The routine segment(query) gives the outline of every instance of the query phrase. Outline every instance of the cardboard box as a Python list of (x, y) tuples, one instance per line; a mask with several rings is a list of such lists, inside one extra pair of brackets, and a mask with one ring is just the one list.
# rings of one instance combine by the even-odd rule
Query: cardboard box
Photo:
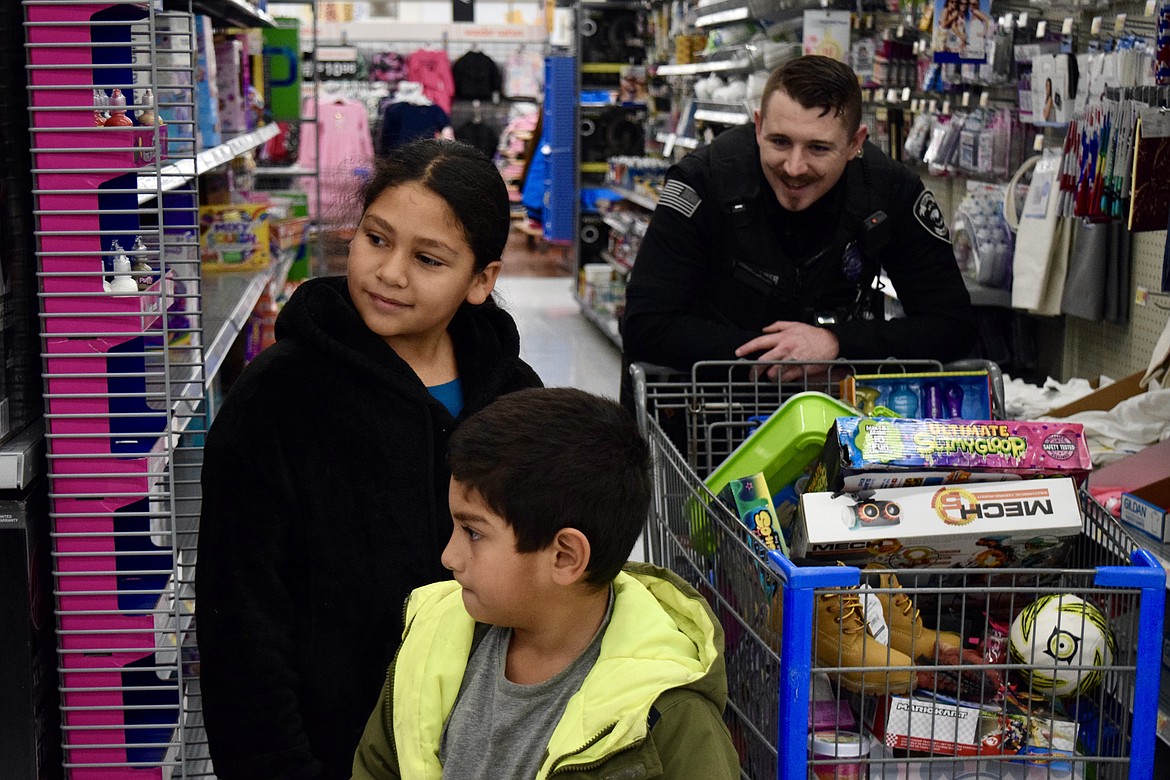
[(262, 203), (200, 206), (200, 253), (204, 271), (235, 270), (252, 271), (264, 269), (271, 263), (270, 230), (267, 206)]
[(1170, 443), (1169, 439), (1113, 462), (1093, 472), (1089, 482), (1095, 490), (1122, 490), (1121, 521), (1158, 542), (1170, 542)]
[(857, 495), (822, 492), (804, 493), (791, 547), (794, 556), (816, 559), (829, 563), (840, 561), (860, 566), (873, 560), (894, 568), (923, 567), (939, 568), (959, 566), (980, 568), (1023, 567), (1052, 567), (1064, 558), (1069, 543), (1082, 532), (1082, 518), (1074, 482), (1066, 477), (1007, 483), (970, 483), (952, 486), (899, 488), (869, 491)]
[(1066, 476), (1082, 483), (1091, 468), (1090, 456), (1081, 425), (1077, 423), (973, 420), (939, 420), (839, 417), (827, 435), (822, 457), (809, 484), (809, 490), (848, 491), (968, 482), (1000, 481), (1047, 476)]
[(298, 248), (309, 240), (310, 218), (304, 217), (302, 218), (287, 218), (272, 221), (270, 227), (272, 246), (274, 250), (288, 250)]
[(1158, 542), (1170, 542), (1170, 476), (1161, 480), (1122, 495), (1120, 520), (1125, 524), (1142, 532)]
[(1023, 760), (1035, 761), (1056, 767), (1069, 762), (1051, 761), (1050, 756), (1075, 756), (1078, 725), (1074, 722), (1030, 714), (1006, 713), (998, 709), (987, 710), (960, 702), (950, 702), (923, 696), (889, 696), (880, 698), (866, 720), (870, 730), (887, 748), (918, 753), (966, 757), (997, 755), (1017, 755)]
[(1049, 410), (1046, 416), (1061, 418), (1087, 411), (1109, 411), (1122, 401), (1146, 391), (1139, 383), (1145, 372), (1140, 371), (1100, 388), (1100, 378), (1092, 384), (1099, 389), (1073, 402)]

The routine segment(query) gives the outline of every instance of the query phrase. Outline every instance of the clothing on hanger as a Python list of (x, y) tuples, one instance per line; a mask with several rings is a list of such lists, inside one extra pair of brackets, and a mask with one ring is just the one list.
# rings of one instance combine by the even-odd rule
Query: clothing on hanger
[[(367, 109), (364, 104), (338, 95), (324, 95), (318, 99), (315, 113), (308, 105), (302, 113), (307, 116), (316, 114), (316, 122), (304, 125), (299, 160), (302, 166), (308, 168), (316, 167), (319, 173), (321, 203), (316, 203), (316, 190), (310, 178), (301, 181), (307, 195), (310, 213), (325, 221), (339, 223), (350, 221), (354, 215), (343, 213), (359, 188), (362, 180), (373, 168), (374, 153)], [(315, 142), (313, 133), (318, 135), (319, 141)]]
[(488, 125), (474, 118), (461, 125), (455, 132), (455, 139), (481, 150), (489, 159), (494, 159), (499, 143), (499, 134)]
[(388, 51), (375, 53), (371, 58), (370, 73), (371, 80), (394, 83), (405, 79), (407, 70), (405, 57), (395, 52)]
[(425, 106), (432, 105), (432, 101), (424, 94), (423, 85), (417, 82), (409, 81), (400, 81), (397, 87), (393, 99), (394, 102), (406, 102), (414, 105)]
[(407, 79), (422, 84), (424, 94), (446, 112), (450, 113), (455, 90), (450, 62), (445, 51), (425, 49), (421, 49), (411, 54), (407, 61)]
[(543, 92), (544, 59), (539, 53), (527, 51), (522, 47), (509, 55), (505, 62), (504, 71), (503, 93), (512, 98), (526, 97), (531, 98), (539, 97)]
[(452, 67), (456, 98), (467, 99), (489, 100), (502, 91), (502, 80), (499, 65), (487, 55), (473, 48), (458, 59)]
[(405, 101), (396, 101), (387, 106), (383, 114), (379, 149), (383, 153), (416, 139), (425, 138), (434, 138), (450, 124), (449, 114), (437, 105), (429, 102), (422, 104)]

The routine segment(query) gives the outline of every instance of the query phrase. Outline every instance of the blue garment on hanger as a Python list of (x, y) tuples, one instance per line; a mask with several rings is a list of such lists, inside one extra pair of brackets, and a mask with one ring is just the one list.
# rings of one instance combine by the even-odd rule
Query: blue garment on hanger
[(544, 151), (548, 146), (548, 131), (546, 127), (542, 132), (541, 138), (535, 149), (522, 190), (522, 203), (527, 209), (530, 217), (543, 221), (543, 213), (548, 180), (548, 153)]

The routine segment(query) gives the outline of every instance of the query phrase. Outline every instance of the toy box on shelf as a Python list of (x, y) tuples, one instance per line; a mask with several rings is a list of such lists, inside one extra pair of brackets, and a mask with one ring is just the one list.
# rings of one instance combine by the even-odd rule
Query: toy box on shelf
[(204, 271), (254, 271), (266, 268), (272, 263), (272, 253), (270, 243), (270, 222), (267, 204), (233, 204), (229, 205), (210, 205), (200, 207), (200, 250)]

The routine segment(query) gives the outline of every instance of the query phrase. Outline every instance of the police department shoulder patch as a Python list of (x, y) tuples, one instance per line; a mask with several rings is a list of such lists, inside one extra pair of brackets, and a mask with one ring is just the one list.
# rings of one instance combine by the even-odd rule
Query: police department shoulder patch
[(701, 203), (701, 198), (693, 188), (675, 179), (671, 179), (666, 182), (660, 191), (657, 205), (669, 207), (679, 212), (689, 219), (691, 218)]
[(951, 239), (948, 228), (946, 227), (940, 207), (929, 189), (923, 189), (915, 202), (913, 209), (915, 218), (929, 232), (938, 238), (949, 243)]

